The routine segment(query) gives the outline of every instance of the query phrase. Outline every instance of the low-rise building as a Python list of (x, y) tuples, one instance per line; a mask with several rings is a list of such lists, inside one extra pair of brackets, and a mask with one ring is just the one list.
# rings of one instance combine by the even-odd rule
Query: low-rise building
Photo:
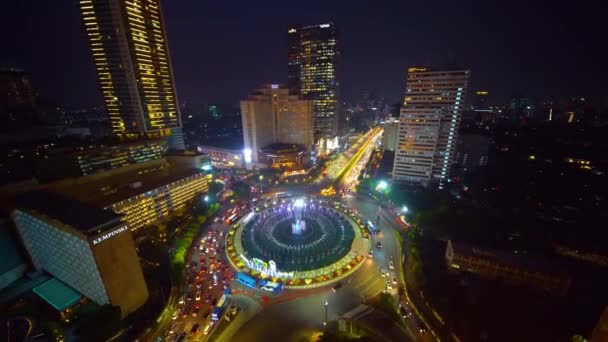
[(128, 226), (119, 215), (109, 210), (94, 207), (49, 191), (20, 194), (16, 201), (17, 207), (12, 214), (13, 219), (33, 265), (36, 270), (46, 272), (100, 305), (109, 304), (120, 307), (123, 317), (142, 306), (148, 298), (148, 292), (131, 233)]
[(74, 149), (63, 149), (59, 148), (51, 151), (43, 158), (39, 158), (36, 162), (37, 166), (36, 177), (43, 182), (47, 182), (69, 177), (78, 177), (96, 174), (106, 172), (155, 160), (162, 159), (166, 152), (167, 148), (167, 141), (164, 139), (148, 139), (109, 145), (98, 145), (84, 146)]
[(259, 158), (259, 163), (263, 164), (267, 167), (287, 172), (299, 171), (304, 169), (305, 163), (309, 158), (305, 147), (300, 145), (290, 144), (275, 143), (260, 149), (258, 154)]
[(501, 279), (508, 283), (516, 285), (523, 285), (555, 295), (565, 295), (570, 287), (571, 279), (563, 270), (549, 261), (538, 256), (527, 255), (523, 256), (512, 252), (486, 249), (459, 242), (448, 240), (445, 255), (448, 269), (471, 272), (492, 279)]
[(223, 147), (219, 147), (206, 145), (196, 147), (198, 151), (207, 155), (208, 155), (211, 161), (211, 165), (216, 168), (245, 168), (245, 159), (243, 153), (243, 148), (239, 149)]
[(129, 227), (133, 231), (154, 223), (173, 212), (178, 212), (184, 209), (196, 196), (206, 193), (211, 176), (200, 169), (179, 166), (164, 159), (160, 161), (151, 162), (148, 167), (129, 170), (104, 177), (100, 174), (90, 177), (85, 177), (64, 180), (53, 184), (47, 184), (48, 188), (96, 207), (110, 210), (116, 213), (124, 215), (123, 219)]

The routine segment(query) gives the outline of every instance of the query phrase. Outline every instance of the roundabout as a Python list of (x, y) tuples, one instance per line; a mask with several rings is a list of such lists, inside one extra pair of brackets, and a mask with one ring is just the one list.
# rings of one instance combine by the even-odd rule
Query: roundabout
[(357, 269), (368, 254), (370, 244), (365, 229), (354, 215), (343, 210), (337, 205), (333, 207), (323, 200), (312, 198), (300, 198), (293, 200), (283, 200), (259, 212), (250, 212), (231, 228), (226, 241), (226, 252), (233, 267), (238, 270), (260, 279), (268, 279), (283, 283), (286, 288), (311, 288), (325, 285), (343, 278)]

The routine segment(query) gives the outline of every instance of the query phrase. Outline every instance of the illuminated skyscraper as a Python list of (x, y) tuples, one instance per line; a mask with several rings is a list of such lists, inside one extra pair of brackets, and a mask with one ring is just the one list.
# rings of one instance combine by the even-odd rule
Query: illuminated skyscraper
[(294, 94), (298, 94), (305, 98), (313, 101), (315, 141), (322, 137), (332, 137), (337, 134), (339, 109), (338, 110), (339, 84), (337, 74), (337, 68), (339, 60), (339, 53), (337, 47), (337, 30), (333, 22), (310, 26), (296, 26), (288, 29), (288, 89)]
[(252, 162), (259, 162), (259, 154), (261, 149), (275, 143), (295, 144), (303, 147), (309, 153), (313, 144), (313, 120), (312, 101), (302, 100), (299, 96), (290, 94), (287, 88), (277, 85), (265, 85), (258, 88), (245, 100), (241, 101), (242, 123), (245, 149), (252, 151)]
[(112, 129), (115, 134), (124, 137), (145, 135), (150, 137), (157, 136), (169, 136), (172, 130), (176, 136), (171, 140), (176, 144), (183, 143), (181, 136), (181, 121), (178, 108), (170, 59), (160, 4), (160, 0), (80, 0), (80, 9), (90, 44), (106, 109), (111, 121)]
[(456, 155), (455, 151), (458, 132), (470, 71), (466, 70), (444, 71), (434, 71), (423, 68), (410, 68), (408, 74), (407, 87), (403, 106), (401, 110), (393, 172), (393, 180), (397, 182), (410, 182), (419, 183), (426, 186), (433, 181), (438, 181), (441, 188), (443, 181), (449, 179), (451, 167)]

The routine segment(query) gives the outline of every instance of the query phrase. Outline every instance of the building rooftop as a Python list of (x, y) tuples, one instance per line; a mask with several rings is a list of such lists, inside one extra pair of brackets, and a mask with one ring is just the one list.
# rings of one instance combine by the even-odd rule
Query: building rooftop
[(63, 182), (50, 186), (53, 190), (95, 206), (104, 208), (113, 204), (134, 196), (139, 195), (182, 179), (202, 173), (199, 169), (181, 167), (167, 163), (153, 165), (149, 167), (110, 175), (110, 176), (81, 181), (77, 180), (70, 182)]
[(34, 288), (33, 291), (35, 293), (41, 298), (52, 306), (58, 311), (62, 311), (79, 301), (82, 295), (72, 288), (59, 280), (55, 278), (53, 278)]
[(205, 146), (219, 148), (230, 150), (233, 150), (241, 152), (244, 147), (244, 143), (242, 139), (226, 138), (217, 138), (212, 141), (209, 141), (202, 145)]
[(49, 191), (36, 191), (17, 195), (16, 209), (30, 210), (47, 217), (51, 219), (57, 220), (71, 227), (84, 233), (92, 233), (97, 234), (99, 230), (117, 222), (120, 220), (120, 216), (111, 211), (98, 208), (68, 197), (61, 194)]
[(283, 143), (273, 143), (262, 148), (263, 151), (272, 151), (279, 152), (277, 151), (289, 152), (300, 151), (305, 150), (305, 147), (297, 144)]

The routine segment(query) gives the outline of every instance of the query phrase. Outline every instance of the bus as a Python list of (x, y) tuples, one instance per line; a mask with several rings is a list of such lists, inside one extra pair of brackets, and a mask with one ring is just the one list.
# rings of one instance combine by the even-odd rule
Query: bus
[(277, 192), (276, 194), (275, 192), (275, 197), (278, 198), (284, 198), (289, 197), (292, 195), (288, 192)]
[(259, 285), (261, 290), (269, 292), (276, 294), (279, 294), (283, 292), (283, 284), (266, 280), (260, 280), (260, 281)]
[(225, 293), (224, 293), (220, 299), (217, 303), (214, 309), (213, 308), (212, 319), (214, 321), (218, 321), (221, 317), (228, 303), (229, 295)]
[(257, 284), (257, 283), (256, 279), (242, 272), (238, 272), (236, 277), (239, 282), (245, 286), (246, 286), (250, 288), (255, 288)]

